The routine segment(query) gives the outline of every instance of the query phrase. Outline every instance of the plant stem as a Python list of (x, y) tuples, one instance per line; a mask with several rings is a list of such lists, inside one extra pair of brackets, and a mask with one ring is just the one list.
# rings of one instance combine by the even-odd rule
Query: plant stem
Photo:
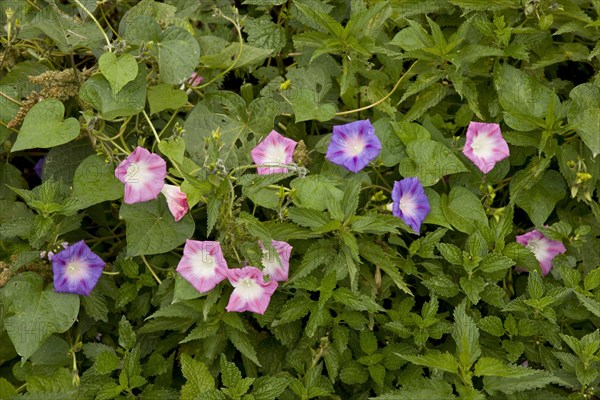
[(106, 33), (98, 21), (90, 11), (78, 0), (73, 0), (78, 6), (84, 10), (96, 25), (102, 34), (107, 44), (107, 50), (112, 53), (111, 43)]

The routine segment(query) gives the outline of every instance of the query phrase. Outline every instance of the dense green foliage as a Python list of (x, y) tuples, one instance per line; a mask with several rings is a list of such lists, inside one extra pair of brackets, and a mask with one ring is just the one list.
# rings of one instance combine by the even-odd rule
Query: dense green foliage
[[(230, 1), (186, 1), (7, 0), (1, 2), (0, 107), (0, 399), (313, 399), (597, 399), (600, 383), (600, 0), (260, 0)], [(219, 241), (230, 268), (261, 264), (262, 251), (257, 242), (286, 241), (293, 246), (288, 282), (279, 283), (265, 314), (226, 312), (231, 286), (224, 283), (202, 295), (175, 271), (186, 239)], [(123, 185), (113, 174), (117, 165), (138, 145), (166, 159), (170, 183), (182, 186), (191, 211), (176, 223), (162, 198), (135, 204), (123, 204)], [(105, 272), (89, 297), (54, 291), (52, 263), (39, 255), (82, 239), (106, 262)], [(369, 118), (383, 147), (378, 158), (355, 175), (324, 158), (334, 126)], [(485, 176), (461, 152), (470, 121), (499, 123), (511, 154)], [(386, 208), (394, 181), (417, 176), (432, 206), (418, 236)], [(273, 129), (299, 143), (287, 174), (258, 175), (249, 152)], [(535, 228), (568, 250), (554, 258), (552, 271), (544, 277), (534, 253), (514, 238)], [(40, 182), (32, 166), (46, 154)], [(198, 86), (187, 81), (194, 71), (204, 79)]]

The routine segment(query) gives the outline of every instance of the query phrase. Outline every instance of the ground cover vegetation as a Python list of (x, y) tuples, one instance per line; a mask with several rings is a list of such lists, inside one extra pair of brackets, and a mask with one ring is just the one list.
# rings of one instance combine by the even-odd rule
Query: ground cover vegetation
[(290, 0), (188, 1), (5, 0), (0, 5), (1, 38), (0, 75), (0, 399), (372, 399), (385, 400), (408, 399), (598, 399), (600, 377), (600, 0)]

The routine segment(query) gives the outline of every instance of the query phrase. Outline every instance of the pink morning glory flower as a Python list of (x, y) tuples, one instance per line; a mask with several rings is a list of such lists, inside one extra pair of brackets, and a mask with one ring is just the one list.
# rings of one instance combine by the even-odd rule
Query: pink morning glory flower
[(291, 254), (292, 246), (285, 242), (272, 240), (272, 244), (279, 257), (278, 260), (273, 252), (268, 252), (260, 242), (259, 244), (263, 250), (263, 254), (262, 263), (264, 267), (262, 271), (264, 275), (268, 275), (271, 281), (288, 281), (289, 263), (290, 256)]
[(533, 252), (535, 256), (540, 263), (543, 275), (546, 276), (552, 268), (552, 260), (559, 254), (564, 253), (566, 249), (562, 242), (549, 239), (540, 232), (536, 230), (515, 237), (517, 242), (524, 245)]
[(182, 192), (178, 186), (168, 184), (164, 184), (164, 185), (161, 191), (166, 198), (168, 207), (174, 218), (176, 222), (177, 221), (181, 220), (189, 210), (186, 194)]
[(249, 311), (260, 314), (264, 314), (269, 304), (272, 295), (278, 286), (277, 282), (272, 280), (268, 282), (264, 281), (263, 273), (256, 267), (249, 266), (239, 269), (232, 269), (228, 270), (228, 276), (230, 283), (235, 287), (230, 297), (226, 310), (230, 312), (240, 312)]
[(203, 82), (204, 78), (196, 73), (198, 72), (193, 72), (187, 82), (190, 86), (195, 87), (199, 85), (199, 84)]
[(274, 130), (272, 130), (267, 137), (262, 140), (255, 148), (251, 150), (251, 155), (255, 164), (260, 165), (275, 165), (272, 167), (257, 167), (257, 173), (260, 174), (287, 173), (289, 171), (285, 168), (277, 165), (282, 164), (286, 164), (291, 163), (297, 142), (283, 136)]
[(501, 133), (499, 124), (493, 123), (470, 122), (466, 134), (466, 142), (463, 151), (464, 155), (468, 158), (485, 174), (491, 171), (497, 162), (501, 161), (509, 156), (509, 148)]
[(422, 222), (430, 211), (429, 201), (425, 193), (422, 185), (417, 177), (413, 177), (404, 179), (395, 182), (392, 192), (392, 211), (393, 215), (400, 218), (418, 234), (419, 234)]
[(213, 241), (197, 241), (187, 239), (184, 248), (184, 254), (179, 263), (176, 270), (185, 279), (193, 285), (199, 292), (203, 293), (212, 290), (215, 286), (226, 278), (228, 267), (223, 255), (219, 242)]
[(115, 170), (115, 175), (119, 180), (125, 184), (124, 201), (127, 204), (131, 204), (155, 199), (159, 194), (164, 185), (164, 180), (166, 176), (166, 163), (159, 155), (151, 153), (147, 150), (139, 146), (124, 160), (123, 160)]
[(381, 150), (381, 143), (374, 131), (374, 127), (369, 120), (361, 120), (339, 126), (334, 126), (331, 141), (326, 154), (326, 158), (330, 161), (343, 167), (355, 173), (357, 173), (369, 164), (369, 162), (378, 156)]
[(96, 285), (101, 276), (105, 263), (99, 256), (92, 252), (82, 239), (51, 257), (54, 277), (54, 287), (57, 292), (64, 292), (78, 294), (88, 296)]

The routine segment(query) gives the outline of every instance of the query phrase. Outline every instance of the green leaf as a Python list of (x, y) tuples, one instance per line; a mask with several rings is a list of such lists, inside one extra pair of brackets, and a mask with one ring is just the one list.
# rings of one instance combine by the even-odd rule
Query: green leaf
[(597, 268), (591, 271), (585, 276), (584, 281), (584, 286), (585, 290), (590, 291), (591, 291), (600, 286), (600, 267), (597, 267)]
[(126, 350), (132, 349), (136, 342), (137, 338), (132, 326), (131, 325), (124, 315), (119, 322), (118, 328), (119, 340), (119, 345)]
[(424, 355), (409, 355), (397, 354), (402, 358), (416, 365), (425, 366), (429, 368), (433, 368), (452, 373), (457, 374), (459, 367), (459, 363), (453, 355), (447, 352), (442, 353), (434, 351), (431, 351)]
[(101, 375), (108, 374), (117, 369), (119, 366), (121, 360), (115, 353), (111, 351), (105, 350), (100, 353), (96, 359), (93, 367), (96, 372)]
[(335, 186), (338, 182), (324, 175), (311, 175), (304, 178), (296, 178), (290, 182), (290, 188), (295, 190), (293, 199), (295, 204), (302, 207), (312, 209), (319, 211), (324, 211), (327, 207), (327, 196), (329, 195), (335, 200), (339, 202), (343, 199), (344, 193)]
[(7, 380), (4, 378), (0, 378), (0, 398), (7, 399), (14, 397), (12, 396), (17, 396), (17, 392), (15, 387)]
[(578, 293), (580, 292), (575, 291), (574, 293), (575, 293), (579, 300), (586, 309), (596, 316), (600, 318), (600, 301), (598, 301), (592, 298), (586, 297), (585, 295)]
[(484, 331), (496, 337), (500, 337), (504, 335), (504, 329), (502, 321), (499, 317), (495, 316), (487, 316), (480, 319), (478, 322), (479, 327)]
[(460, 277), (460, 286), (471, 302), (475, 305), (479, 302), (480, 298), (480, 293), (485, 289), (486, 283), (482, 277), (477, 276), (470, 279), (466, 277)]
[(79, 121), (74, 118), (68, 118), (63, 120), (65, 109), (63, 103), (55, 99), (45, 99), (34, 105), (29, 111), (24, 120), (16, 140), (10, 152), (13, 152), (26, 149), (37, 148), (51, 148), (69, 142), (74, 139), (79, 135), (80, 127)]
[(498, 392), (501, 392), (509, 395), (513, 393), (540, 388), (557, 381), (557, 378), (553, 377), (549, 372), (538, 370), (528, 370), (534, 372), (532, 373), (527, 372), (527, 375), (523, 376), (502, 377), (498, 376), (485, 376), (483, 379), (484, 387), (485, 391), (491, 395), (493, 395)]
[(169, 158), (179, 163), (183, 163), (184, 159), (185, 149), (185, 143), (181, 137), (177, 137), (162, 140), (158, 143), (158, 147), (161, 152), (162, 153)]
[(175, 26), (171, 26), (162, 33), (160, 41), (151, 49), (158, 62), (161, 81), (170, 84), (180, 84), (188, 79), (195, 69), (199, 62), (200, 50), (199, 44), (193, 36), (186, 30), (180, 27)]
[(465, 370), (469, 370), (481, 354), (481, 349), (479, 343), (479, 331), (473, 319), (466, 313), (465, 306), (465, 301), (455, 308), (454, 315), (455, 321), (452, 336), (456, 344), (457, 358), (461, 366)]
[(286, 42), (285, 30), (280, 26), (272, 22), (269, 16), (264, 15), (255, 19), (247, 19), (244, 25), (244, 31), (246, 31), (248, 35), (248, 43), (259, 48), (266, 49), (270, 49), (277, 53), (285, 46)]
[(134, 80), (138, 73), (138, 67), (135, 58), (130, 54), (126, 53), (118, 57), (114, 52), (106, 52), (100, 56), (98, 61), (99, 69), (110, 84), (114, 96), (128, 83)]
[(343, 368), (340, 373), (340, 378), (343, 383), (350, 385), (362, 384), (368, 380), (369, 376), (367, 369), (355, 362), (351, 362)]
[[(150, 106), (150, 113), (153, 114), (169, 109), (176, 110), (182, 107), (187, 103), (188, 97), (184, 91), (173, 87), (172, 85), (163, 83), (158, 85), (149, 87), (147, 95), (148, 97), (148, 102)], [(163, 141), (158, 144), (160, 145)]]
[(462, 265), (463, 261), (463, 257), (462, 252), (457, 246), (451, 244), (445, 243), (437, 243), (436, 246), (442, 256), (443, 256), (445, 260), (454, 265)]
[(181, 358), (181, 369), (183, 374), (187, 381), (181, 388), (181, 400), (196, 400), (199, 394), (209, 391), (215, 388), (215, 381), (207, 366), (199, 360), (195, 360), (186, 353), (182, 353)]
[(235, 387), (242, 379), (242, 375), (238, 368), (236, 367), (235, 363), (227, 361), (227, 360), (224, 354), (221, 354), (220, 360), (220, 364), (221, 378), (223, 385), (230, 387)]
[(356, 293), (346, 288), (339, 288), (334, 291), (333, 296), (334, 300), (341, 304), (342, 304), (353, 310), (357, 311), (380, 312), (385, 310), (371, 298), (365, 295), (360, 293)]
[(334, 117), (337, 110), (334, 104), (330, 103), (321, 104), (315, 97), (314, 92), (309, 89), (300, 88), (293, 91), (288, 95), (288, 98), (291, 103), (295, 117), (295, 122), (299, 122), (311, 120), (328, 121)]
[(505, 270), (515, 265), (515, 261), (503, 255), (495, 253), (492, 253), (487, 255), (483, 258), (479, 264), (480, 270), (487, 273), (491, 273)]
[(554, 170), (546, 170), (542, 178), (528, 190), (526, 196), (519, 196), (516, 201), (517, 205), (526, 211), (534, 225), (540, 226), (544, 224), (554, 209), (556, 203), (566, 195), (566, 186), (560, 173)]
[(473, 234), (477, 228), (477, 223), (488, 227), (488, 220), (480, 200), (474, 194), (464, 187), (454, 186), (451, 190), (449, 195), (442, 194), (442, 209), (445, 216), (452, 226), (462, 232), (469, 234)]
[(90, 155), (78, 166), (73, 179), (73, 196), (79, 200), (81, 210), (101, 202), (118, 199), (124, 195), (124, 185), (114, 176), (114, 167), (104, 161), (104, 157), (97, 155)]
[(191, 237), (195, 228), (194, 222), (189, 213), (179, 222), (175, 221), (168, 208), (165, 200), (161, 195), (158, 199), (142, 203), (130, 204), (122, 204), (119, 216), (126, 221), (127, 245), (127, 256), (132, 256), (165, 253), (184, 243), (186, 239)]
[(453, 393), (453, 386), (444, 379), (436, 378), (438, 379), (422, 379), (399, 390), (383, 395), (377, 397), (376, 400), (430, 400), (434, 399), (439, 400), (453, 400), (457, 398)]
[(142, 64), (138, 64), (138, 72), (136, 78), (132, 81), (128, 83), (115, 95), (113, 92), (110, 84), (103, 75), (99, 74), (94, 75), (84, 82), (80, 90), (79, 95), (81, 99), (89, 104), (99, 112), (102, 117), (107, 120), (113, 120), (120, 117), (134, 115), (139, 113), (144, 109), (146, 98), (146, 68)]
[(585, 144), (592, 152), (595, 158), (600, 152), (600, 136), (598, 133), (600, 129), (600, 107), (593, 107), (591, 108), (587, 108), (579, 112), (575, 117), (571, 123)]
[(441, 143), (431, 140), (413, 140), (407, 144), (406, 151), (412, 162), (400, 161), (400, 174), (405, 177), (410, 177), (417, 176), (424, 186), (431, 186), (436, 183), (444, 176), (467, 171), (466, 167), (462, 163), (452, 152)]
[(80, 306), (79, 298), (76, 294), (56, 293), (51, 286), (43, 290), (43, 281), (42, 277), (32, 272), (25, 272), (11, 279), (4, 288), (3, 295), (8, 315), (4, 320), (4, 326), (17, 352), (26, 361), (42, 344), (49, 337), (54, 333), (62, 333), (68, 330), (76, 320)]
[(227, 336), (236, 349), (240, 352), (256, 365), (260, 367), (261, 365), (258, 360), (256, 351), (248, 336), (230, 327), (226, 327)]
[(533, 271), (529, 273), (527, 285), (527, 293), (531, 299), (541, 299), (544, 293), (543, 283), (540, 275), (537, 271)]
[(377, 339), (372, 331), (368, 330), (361, 331), (359, 336), (360, 338), (360, 346), (362, 351), (369, 355), (373, 354), (377, 351), (378, 347)]
[(239, 68), (262, 63), (267, 57), (271, 55), (273, 51), (270, 49), (266, 49), (253, 46), (244, 43), (241, 49), (241, 54), (237, 62), (233, 64), (240, 51), (240, 44), (238, 41), (227, 46), (218, 54), (205, 55), (199, 58), (201, 63), (209, 67), (219, 69), (225, 69), (230, 67)]
[[(511, 115), (521, 117), (525, 119), (528, 116), (536, 118), (543, 118), (546, 114), (552, 97), (556, 96), (549, 86), (536, 80), (524, 71), (513, 67), (508, 64), (503, 64), (496, 72), (498, 76), (497, 89), (500, 103), (504, 109), (508, 111)], [(531, 128), (522, 130), (530, 130), (535, 129), (534, 123)]]
[(254, 400), (276, 400), (285, 390), (291, 382), (290, 377), (280, 376), (277, 375), (271, 376), (263, 376), (258, 378), (254, 381), (252, 393)]

